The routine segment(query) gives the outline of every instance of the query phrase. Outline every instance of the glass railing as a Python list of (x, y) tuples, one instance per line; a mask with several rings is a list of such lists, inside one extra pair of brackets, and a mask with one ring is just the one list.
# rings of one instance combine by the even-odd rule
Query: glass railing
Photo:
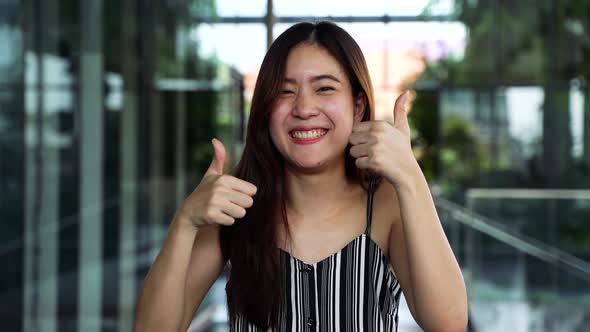
[[(469, 200), (471, 210), (441, 198), (436, 199), (437, 208), (448, 238), (462, 268), (469, 296), (470, 322), (473, 331), (540, 331), (586, 331), (590, 325), (590, 264), (580, 257), (586, 257), (583, 245), (572, 251), (572, 247), (550, 244), (547, 239), (527, 230), (552, 227), (548, 221), (551, 216), (543, 212), (543, 208), (549, 206), (535, 201), (539, 197), (530, 197), (526, 200), (520, 198), (518, 204), (509, 200), (503, 205), (507, 192), (486, 202)], [(520, 212), (510, 217), (499, 214), (507, 211)], [(558, 239), (557, 225), (563, 225), (556, 222), (553, 237)], [(570, 206), (584, 206), (580, 202), (574, 203), (570, 202)]]

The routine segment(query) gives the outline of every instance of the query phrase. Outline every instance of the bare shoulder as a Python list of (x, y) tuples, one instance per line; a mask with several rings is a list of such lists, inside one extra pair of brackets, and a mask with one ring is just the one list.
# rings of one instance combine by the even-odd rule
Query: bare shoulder
[(377, 189), (375, 193), (373, 209), (373, 221), (371, 235), (373, 239), (385, 253), (389, 253), (389, 237), (394, 224), (400, 221), (400, 207), (397, 190), (395, 188), (391, 183), (383, 179)]

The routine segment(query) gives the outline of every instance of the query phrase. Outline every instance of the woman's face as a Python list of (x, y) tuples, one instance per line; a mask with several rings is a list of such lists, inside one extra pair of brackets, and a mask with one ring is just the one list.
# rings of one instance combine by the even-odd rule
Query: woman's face
[(354, 123), (362, 119), (365, 102), (363, 97), (353, 98), (350, 83), (342, 66), (325, 49), (313, 44), (304, 43), (292, 49), (287, 59), (285, 78), (281, 92), (277, 99), (271, 114), (270, 123), (270, 132), (273, 142), (287, 162), (288, 166), (303, 172), (317, 172), (332, 166), (344, 165), (344, 153)]

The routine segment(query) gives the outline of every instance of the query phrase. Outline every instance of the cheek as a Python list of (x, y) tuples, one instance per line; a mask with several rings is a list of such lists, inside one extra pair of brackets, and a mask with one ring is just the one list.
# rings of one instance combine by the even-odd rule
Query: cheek
[(277, 110), (272, 113), (271, 113), (269, 125), (269, 129), (271, 138), (274, 145), (277, 146), (279, 141), (281, 137), (282, 125), (284, 118), (279, 110)]
[(352, 132), (352, 128), (354, 124), (354, 119), (353, 110), (347, 105), (338, 105), (338, 106), (326, 110), (326, 115), (331, 121), (334, 125), (338, 132), (344, 134), (348, 134), (348, 135)]
[(269, 130), (271, 139), (274, 145), (277, 146), (277, 144), (278, 136), (277, 138), (278, 131), (275, 124), (271, 119), (271, 121), (269, 125)]

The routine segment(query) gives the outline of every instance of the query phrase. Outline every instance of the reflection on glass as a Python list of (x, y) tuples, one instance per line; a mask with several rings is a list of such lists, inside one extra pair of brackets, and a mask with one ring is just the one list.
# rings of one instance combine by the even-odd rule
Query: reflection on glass
[[(23, 36), (19, 28), (15, 25), (3, 24), (0, 20), (0, 45), (6, 45), (0, 48), (0, 84), (15, 82), (20, 82), (22, 79), (21, 73), (22, 73)], [(5, 46), (10, 45), (10, 48)]]
[(360, 1), (348, 0), (343, 1), (333, 0), (321, 1), (305, 0), (301, 1), (275, 0), (274, 8), (276, 15), (287, 16), (301, 16), (305, 15), (314, 16), (377, 16), (387, 15), (394, 16), (418, 16), (428, 9), (428, 12), (433, 15), (447, 15), (451, 13), (453, 8), (453, 0), (434, 1), (429, 7), (430, 0), (416, 0), (412, 1), (396, 0), (391, 1), (377, 0)]
[(260, 65), (266, 51), (266, 30), (264, 25), (260, 24), (239, 24), (235, 25), (225, 24), (202, 24), (193, 27), (190, 33), (190, 37), (199, 43), (199, 54), (204, 57), (211, 57), (216, 58), (223, 63), (234, 67), (242, 72), (250, 72), (257, 69)]
[[(515, 223), (523, 226), (521, 220), (512, 216), (508, 219), (497, 214), (489, 216), (490, 209), (477, 209), (477, 214), (439, 197), (437, 201), (437, 207), (454, 251), (459, 258), (468, 290), (470, 309), (470, 324), (477, 331), (501, 332), (506, 331), (583, 331), (587, 325), (587, 315), (590, 310), (590, 269), (586, 263), (564, 252), (544, 241), (537, 241), (515, 230)], [(535, 205), (531, 200), (521, 200), (521, 207), (534, 209)], [(538, 224), (539, 220), (530, 219), (530, 225)]]
[(237, 0), (216, 0), (216, 5), (217, 15), (221, 17), (226, 16), (248, 16), (261, 17), (266, 14), (267, 6), (267, 0), (251, 0), (247, 1)]

